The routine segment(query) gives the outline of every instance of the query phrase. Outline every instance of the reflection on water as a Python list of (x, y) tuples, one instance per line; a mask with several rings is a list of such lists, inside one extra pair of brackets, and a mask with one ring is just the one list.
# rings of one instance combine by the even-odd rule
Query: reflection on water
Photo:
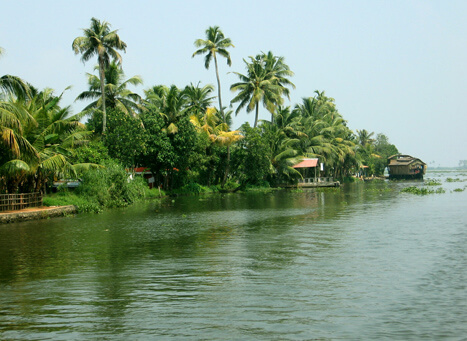
[(94, 339), (98, 337), (117, 339), (147, 339), (159, 336), (168, 339), (361, 339), (416, 339), (461, 338), (467, 335), (467, 301), (466, 293), (467, 243), (466, 192), (451, 192), (467, 183), (446, 183), (447, 178), (467, 179), (464, 173), (429, 173), (430, 178), (441, 179), (446, 194), (422, 196), (400, 193), (401, 188), (424, 183), (394, 182), (351, 184), (337, 190), (280, 191), (266, 194), (242, 194), (176, 198), (96, 215), (84, 215), (0, 226), (0, 339)]

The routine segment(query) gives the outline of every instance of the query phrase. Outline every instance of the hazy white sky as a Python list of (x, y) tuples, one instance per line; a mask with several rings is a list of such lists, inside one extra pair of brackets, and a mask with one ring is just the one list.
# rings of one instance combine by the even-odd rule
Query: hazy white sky
[[(459, 160), (467, 158), (467, 0), (413, 1), (343, 1), (293, 1), (201, 1), (109, 1), (105, 0), (25, 1), (18, 0), (3, 3), (0, 25), (0, 45), (7, 51), (0, 61), (0, 73), (17, 75), (39, 88), (51, 87), (58, 93), (70, 85), (74, 87), (65, 94), (62, 105), (72, 104), (75, 112), (79, 112), (86, 104), (74, 101), (77, 95), (88, 87), (85, 72), (92, 72), (96, 62), (82, 63), (71, 47), (73, 39), (82, 34), (82, 28), (89, 27), (91, 17), (108, 21), (128, 45), (127, 53), (123, 55), (123, 67), (127, 77), (138, 75), (143, 76), (144, 86), (132, 89), (141, 94), (143, 90), (157, 84), (184, 86), (190, 83), (216, 84), (214, 69), (205, 70), (202, 56), (190, 58), (195, 49), (193, 43), (197, 38), (204, 38), (206, 27), (218, 25), (236, 47), (230, 50), (233, 64), (229, 69), (224, 60), (220, 61), (223, 102), (228, 103), (234, 97), (228, 87), (238, 79), (231, 71), (245, 72), (243, 59), (263, 51), (282, 56), (295, 74), (292, 80), (296, 86), (287, 105), (293, 106), (306, 97), (313, 96), (315, 90), (325, 91), (326, 95), (335, 98), (338, 109), (353, 130), (362, 129), (387, 135), (400, 151), (420, 158), (431, 166), (456, 166)], [(243, 112), (234, 119), (234, 129), (246, 121), (254, 122), (254, 115)], [(262, 108), (259, 119), (269, 119), (270, 115)]]

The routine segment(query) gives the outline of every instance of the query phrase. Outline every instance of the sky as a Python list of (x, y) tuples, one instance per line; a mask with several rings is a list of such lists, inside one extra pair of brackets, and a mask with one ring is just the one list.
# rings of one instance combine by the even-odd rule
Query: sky
[[(230, 51), (232, 66), (228, 67), (224, 58), (219, 61), (223, 105), (227, 105), (235, 95), (228, 88), (239, 79), (233, 72), (246, 73), (244, 60), (261, 52), (271, 51), (278, 56), (282, 56), (295, 74), (290, 80), (296, 85), (285, 105), (295, 106), (318, 90), (335, 99), (336, 106), (353, 131), (365, 129), (371, 132), (385, 134), (400, 152), (420, 158), (431, 167), (443, 166), (452, 167), (467, 157), (467, 0), (414, 1), (382, 0), (322, 1), (308, 0), (166, 1), (48, 0), (3, 2), (0, 26), (0, 46), (6, 51), (0, 60), (0, 75), (9, 74), (21, 77), (39, 89), (52, 88), (57, 95), (72, 85), (63, 95), (62, 106), (71, 105), (74, 113), (80, 112), (87, 103), (74, 100), (87, 86), (86, 73), (93, 73), (98, 59), (83, 64), (71, 47), (73, 39), (82, 35), (82, 29), (89, 27), (91, 17), (109, 22), (127, 45), (126, 53), (122, 53), (125, 78), (140, 74), (145, 85), (130, 89), (142, 95), (144, 90), (158, 84), (184, 86), (190, 84), (217, 85), (213, 66), (206, 71), (202, 55), (192, 58), (195, 39), (205, 39), (205, 29), (216, 24), (235, 45)], [(253, 124), (255, 114), (242, 111), (234, 119), (234, 130), (247, 121)], [(259, 119), (270, 119), (270, 114), (261, 106)]]

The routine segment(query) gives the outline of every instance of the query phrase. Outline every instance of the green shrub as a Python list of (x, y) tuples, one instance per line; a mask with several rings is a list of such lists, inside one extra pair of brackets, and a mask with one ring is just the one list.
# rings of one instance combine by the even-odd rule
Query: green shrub
[(240, 185), (235, 181), (230, 179), (230, 180), (225, 183), (223, 189), (224, 190), (231, 191), (237, 189)]

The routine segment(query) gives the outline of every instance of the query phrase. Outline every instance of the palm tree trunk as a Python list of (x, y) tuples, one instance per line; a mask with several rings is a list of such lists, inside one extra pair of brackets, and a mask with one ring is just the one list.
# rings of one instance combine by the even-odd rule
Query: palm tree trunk
[(218, 94), (219, 104), (219, 108), (223, 122), (224, 123), (225, 123), (225, 119), (223, 111), (222, 103), (221, 98), (221, 87), (219, 75), (218, 70), (217, 58), (215, 53), (213, 53), (215, 65), (216, 75), (218, 86)]
[(102, 130), (102, 134), (105, 134), (106, 128), (106, 115), (105, 96), (105, 88), (104, 84), (105, 80), (104, 65), (103, 59), (99, 57), (99, 68), (100, 84), (102, 100), (103, 120)]
[(254, 128), (256, 128), (258, 119), (259, 111), (259, 103), (256, 103), (255, 115), (255, 119)]
[(230, 145), (228, 145), (227, 148), (227, 162), (225, 171), (221, 186), (223, 188), (226, 182), (230, 169)]

